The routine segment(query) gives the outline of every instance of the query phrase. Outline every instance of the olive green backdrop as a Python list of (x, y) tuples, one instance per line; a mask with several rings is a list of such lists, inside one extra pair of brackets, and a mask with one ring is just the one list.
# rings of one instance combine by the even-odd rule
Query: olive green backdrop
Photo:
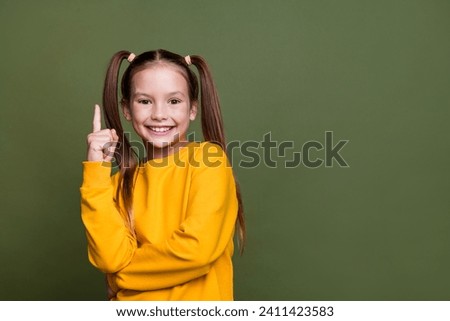
[[(248, 229), (248, 243), (244, 257), (235, 257), (235, 297), (239, 300), (450, 300), (450, 132), (450, 2), (442, 0), (366, 1), (306, 1), (7, 1), (0, 2), (0, 98), (1, 207), (0, 262), (0, 300), (104, 300), (103, 276), (88, 263), (84, 231), (80, 220), (79, 189), (81, 182), (81, 162), (85, 155), (85, 136), (90, 131), (93, 105), (100, 102), (105, 68), (113, 53), (124, 48), (138, 53), (162, 47), (183, 54), (201, 54), (209, 61), (220, 93), (228, 140), (261, 142), (265, 133), (271, 132), (273, 141), (292, 141), (295, 146), (283, 155), (270, 154), (278, 167), (271, 168), (262, 162), (256, 168), (241, 168), (235, 164), (249, 159), (235, 151), (233, 161), (243, 191)], [(325, 144), (326, 131), (333, 132), (334, 145), (340, 140), (349, 140), (339, 152), (350, 167), (341, 167), (333, 160), (333, 166), (285, 168), (285, 162), (309, 140)], [(324, 150), (315, 150), (310, 159), (324, 158)], [(252, 150), (263, 155), (262, 148)]]

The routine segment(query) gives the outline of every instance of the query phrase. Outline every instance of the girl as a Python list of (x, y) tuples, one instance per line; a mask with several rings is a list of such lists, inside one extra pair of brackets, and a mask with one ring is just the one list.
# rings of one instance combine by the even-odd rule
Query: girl
[[(245, 228), (240, 193), (225, 152), (225, 140), (218, 96), (207, 64), (201, 56), (182, 56), (163, 50), (145, 52), (138, 56), (126, 51), (117, 52), (111, 60), (105, 80), (103, 101), (106, 129), (102, 129), (100, 106), (95, 107), (92, 133), (87, 138), (87, 161), (83, 162), (83, 182), (81, 188), (81, 213), (88, 241), (88, 256), (91, 263), (106, 274), (109, 299), (116, 300), (233, 300), (233, 275), (232, 262), (234, 229), (236, 222), (241, 252), (245, 241)], [(124, 132), (120, 119), (118, 95), (118, 75), (122, 60), (130, 61), (121, 81), (121, 111), (144, 142), (147, 158), (139, 162)], [(205, 142), (199, 143), (185, 141), (190, 121), (194, 120), (200, 105), (202, 129)], [(119, 164), (119, 171), (111, 176), (112, 160)], [(191, 68), (191, 64), (197, 67), (201, 86)]]

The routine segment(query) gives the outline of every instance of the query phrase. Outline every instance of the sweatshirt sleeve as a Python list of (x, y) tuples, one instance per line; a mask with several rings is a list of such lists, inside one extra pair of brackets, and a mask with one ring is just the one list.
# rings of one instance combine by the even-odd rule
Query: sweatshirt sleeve
[(117, 273), (115, 277), (115, 283), (120, 288), (141, 291), (148, 291), (171, 287), (190, 281), (208, 273), (213, 262), (223, 254), (233, 237), (235, 223), (238, 209), (234, 179), (231, 167), (222, 149), (216, 145), (210, 144), (217, 152), (207, 159), (198, 154), (199, 166), (194, 169), (192, 176), (186, 220), (172, 234), (169, 238), (159, 244), (144, 244), (137, 248), (129, 265)]
[(108, 273), (113, 273), (118, 271), (129, 263), (136, 248), (136, 242), (125, 223), (125, 220), (117, 206), (114, 200), (115, 187), (111, 175), (111, 163), (83, 161), (83, 182), (80, 189), (81, 197), (81, 217), (86, 230), (88, 245), (88, 253), (89, 261), (97, 268), (103, 272)]

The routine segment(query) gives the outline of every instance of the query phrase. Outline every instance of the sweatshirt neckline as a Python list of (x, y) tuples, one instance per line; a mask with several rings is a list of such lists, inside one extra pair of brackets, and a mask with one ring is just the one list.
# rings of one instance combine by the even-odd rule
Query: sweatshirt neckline
[(199, 145), (201, 143), (194, 141), (190, 141), (185, 145), (180, 147), (174, 152), (164, 157), (160, 158), (143, 161), (143, 163), (145, 167), (152, 166), (161, 167), (162, 164), (170, 164), (176, 156), (178, 158), (185, 154), (190, 148), (192, 145), (197, 144)]

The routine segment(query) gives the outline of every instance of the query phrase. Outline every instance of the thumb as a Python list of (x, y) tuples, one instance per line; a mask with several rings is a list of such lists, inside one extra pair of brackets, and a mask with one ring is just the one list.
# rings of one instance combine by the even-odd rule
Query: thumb
[(114, 142), (118, 142), (119, 140), (119, 136), (117, 134), (116, 130), (114, 129), (111, 130), (112, 137)]
[(111, 162), (114, 157), (114, 155), (119, 139), (119, 137), (114, 129), (111, 130), (112, 141), (109, 142), (105, 147), (104, 152), (105, 156), (104, 157), (104, 161), (109, 162)]

